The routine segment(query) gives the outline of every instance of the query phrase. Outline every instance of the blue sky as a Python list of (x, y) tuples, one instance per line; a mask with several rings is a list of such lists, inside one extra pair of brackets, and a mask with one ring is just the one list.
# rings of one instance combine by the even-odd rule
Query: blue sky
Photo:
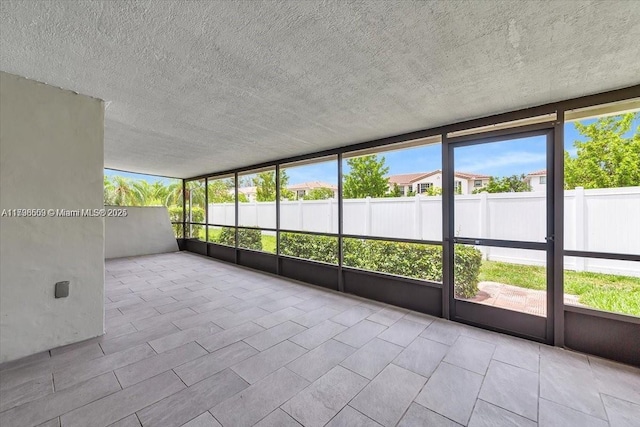
[[(544, 137), (534, 137), (495, 143), (478, 145), (458, 148), (455, 153), (455, 167), (457, 171), (468, 172), (494, 176), (507, 176), (515, 174), (527, 173), (546, 168), (546, 143)], [(433, 145), (382, 153), (385, 158), (385, 163), (389, 168), (389, 174), (398, 174), (420, 172), (426, 172), (441, 168), (441, 144)], [(311, 181), (321, 181), (337, 185), (337, 166), (335, 161), (321, 163), (286, 169), (290, 184), (294, 184)], [(566, 123), (565, 128), (565, 148), (571, 154), (575, 154), (574, 141), (584, 139), (576, 130), (573, 123)], [(159, 179), (168, 184), (170, 180), (157, 177), (109, 170), (105, 170), (105, 174), (125, 176), (136, 179), (145, 179), (151, 183)], [(640, 124), (640, 114), (632, 124), (632, 130), (625, 136), (630, 136)], [(350, 172), (346, 161), (342, 169), (345, 174)], [(593, 123), (595, 119), (581, 121), (585, 124)]]

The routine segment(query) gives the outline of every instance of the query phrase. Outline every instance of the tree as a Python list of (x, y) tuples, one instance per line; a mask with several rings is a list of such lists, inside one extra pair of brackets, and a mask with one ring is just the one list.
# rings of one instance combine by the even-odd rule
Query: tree
[(401, 197), (404, 195), (403, 194), (399, 187), (396, 183), (394, 183), (392, 189), (384, 196), (389, 197)]
[[(256, 200), (260, 202), (271, 201), (276, 201), (276, 192), (275, 171), (260, 172), (253, 178), (253, 182), (256, 187)], [(289, 179), (288, 176), (284, 170), (280, 170), (280, 193), (281, 199), (294, 199), (294, 193), (286, 188)]]
[(121, 176), (113, 176), (111, 180), (112, 186), (112, 201), (115, 206), (139, 206), (143, 204), (144, 197), (139, 188), (135, 186), (133, 182), (129, 179)]
[(209, 203), (232, 203), (234, 199), (234, 185), (232, 180), (221, 179), (208, 180), (208, 186), (207, 190)]
[(474, 190), (472, 194), (482, 193), (480, 192), (497, 193), (522, 192), (532, 191), (529, 183), (525, 181), (525, 174), (515, 175), (505, 177), (490, 177), (488, 185), (484, 187)]
[(385, 166), (385, 159), (383, 156), (379, 161), (376, 155), (369, 155), (365, 156), (352, 158), (347, 160), (347, 164), (350, 168), (350, 172), (345, 177), (343, 189), (345, 198), (383, 197), (388, 190), (388, 178), (384, 177), (388, 174), (389, 168)]
[(334, 197), (334, 191), (329, 188), (321, 187), (312, 189), (304, 196), (304, 200), (320, 200), (329, 199)]
[(575, 126), (579, 133), (588, 139), (584, 141), (576, 141), (572, 144), (577, 150), (577, 155), (573, 158), (566, 150), (564, 155), (565, 167), (565, 189), (572, 189), (579, 186), (589, 189), (634, 186), (640, 185), (640, 125), (631, 137), (625, 139), (623, 135), (630, 131), (638, 113), (630, 113), (622, 115), (600, 118), (589, 126), (576, 121)]

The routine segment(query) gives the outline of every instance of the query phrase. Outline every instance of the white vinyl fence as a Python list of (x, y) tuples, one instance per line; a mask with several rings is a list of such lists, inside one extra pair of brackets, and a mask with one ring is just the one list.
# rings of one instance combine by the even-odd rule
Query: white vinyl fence
[[(565, 249), (587, 251), (640, 254), (640, 187), (585, 190), (581, 188), (565, 192)], [(546, 232), (546, 194), (541, 192), (460, 195), (455, 197), (455, 235), (463, 237), (545, 242)], [(344, 234), (441, 241), (442, 237), (442, 200), (440, 196), (418, 196), (412, 197), (351, 199), (344, 199)], [(281, 229), (334, 233), (338, 232), (338, 202), (334, 199), (314, 201), (281, 201)], [(566, 257), (565, 268), (574, 270), (640, 276), (640, 266), (638, 262)], [(239, 225), (275, 228), (275, 202), (239, 203)], [(542, 251), (482, 247), (483, 253), (488, 260), (545, 266), (545, 255)], [(234, 203), (209, 204), (209, 223), (234, 226)]]

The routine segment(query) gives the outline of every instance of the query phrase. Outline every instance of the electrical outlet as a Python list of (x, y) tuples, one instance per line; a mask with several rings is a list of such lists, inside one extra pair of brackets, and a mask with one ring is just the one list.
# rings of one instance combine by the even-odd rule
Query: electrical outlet
[(64, 298), (68, 296), (69, 294), (69, 281), (60, 281), (62, 282), (57, 282), (55, 285), (55, 298)]

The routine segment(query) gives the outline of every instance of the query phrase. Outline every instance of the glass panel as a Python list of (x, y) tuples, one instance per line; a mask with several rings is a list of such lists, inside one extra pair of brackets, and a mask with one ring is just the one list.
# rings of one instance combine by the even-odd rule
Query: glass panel
[(284, 182), (282, 186), (280, 208), (280, 229), (334, 233), (338, 233), (338, 220), (337, 155), (332, 157), (301, 164), (285, 165), (281, 167), (281, 178)]
[(239, 193), (238, 197), (239, 207), (239, 225), (251, 227), (270, 228), (276, 229), (276, 206), (275, 167), (263, 170), (244, 173), (238, 177), (238, 189)]
[(425, 145), (407, 147), (403, 144), (391, 146), (384, 151), (357, 153), (343, 160), (343, 201), (344, 233), (353, 235), (432, 240), (438, 241), (442, 240), (442, 202), (441, 143), (432, 143)]
[(384, 273), (442, 283), (442, 247), (437, 245), (418, 244), (366, 239), (344, 238), (343, 243), (344, 266)]
[[(480, 237), (489, 239), (545, 242), (547, 209), (546, 186), (539, 183), (539, 177), (546, 173), (546, 136), (536, 136), (498, 142), (456, 147), (454, 154), (455, 167), (456, 195), (454, 199), (455, 223), (455, 235), (461, 237)], [(481, 181), (482, 185), (478, 187), (476, 181)]]
[(235, 247), (235, 227), (228, 227), (208, 226), (208, 241), (214, 243), (227, 246)]
[(564, 300), (565, 304), (640, 317), (640, 262), (576, 257), (564, 257), (564, 287), (565, 295)]
[(631, 111), (623, 114), (610, 113), (565, 123), (565, 193), (565, 209), (564, 214), (565, 234), (564, 241), (565, 249), (587, 251), (629, 254), (640, 254), (640, 170), (640, 113)]
[(310, 260), (333, 264), (338, 264), (338, 238), (334, 236), (313, 235), (301, 233), (280, 232), (280, 254)]
[(182, 223), (172, 223), (172, 227), (174, 234), (175, 237), (178, 238), (182, 238), (183, 236), (183, 228)]
[(255, 229), (239, 228), (238, 231), (238, 247), (248, 249), (256, 250), (276, 254), (276, 232), (272, 231)]
[(190, 238), (196, 238), (202, 240), (206, 240), (205, 235), (205, 228), (201, 225), (196, 225), (192, 223), (203, 224), (205, 221), (205, 179), (189, 181), (185, 182), (186, 190), (186, 200), (187, 222), (191, 223), (189, 235)]
[(455, 298), (477, 303), (545, 317), (547, 304), (547, 284), (546, 251), (541, 251), (480, 246), (456, 245), (455, 249), (454, 270)]
[(208, 201), (209, 205), (208, 214), (208, 224), (215, 224), (235, 226), (235, 178), (232, 176), (228, 177), (212, 178), (208, 179)]

